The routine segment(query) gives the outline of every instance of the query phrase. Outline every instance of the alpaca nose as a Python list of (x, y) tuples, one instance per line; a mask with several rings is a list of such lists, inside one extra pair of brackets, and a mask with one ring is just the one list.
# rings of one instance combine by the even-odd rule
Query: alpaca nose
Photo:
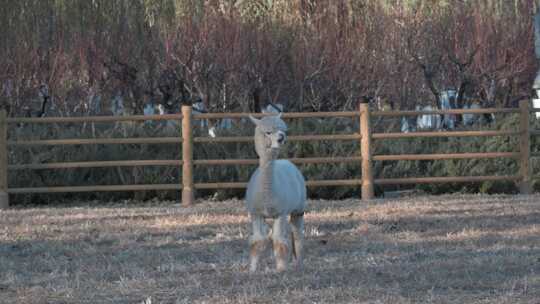
[(282, 144), (283, 143), (285, 139), (285, 135), (281, 133), (279, 133), (278, 136), (278, 143)]

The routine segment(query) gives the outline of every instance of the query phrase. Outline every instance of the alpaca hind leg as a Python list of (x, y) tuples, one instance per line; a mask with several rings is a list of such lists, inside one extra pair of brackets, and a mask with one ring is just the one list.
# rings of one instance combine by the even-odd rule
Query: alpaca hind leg
[(290, 232), (289, 231), (289, 224), (287, 220), (287, 216), (281, 216), (274, 221), (272, 232), (273, 246), (274, 253), (276, 261), (276, 269), (279, 271), (283, 271), (287, 269), (287, 267), (289, 256), (289, 241), (288, 237)]
[(253, 272), (257, 270), (257, 269), (261, 254), (263, 253), (266, 247), (268, 239), (268, 228), (263, 218), (261, 217), (254, 217), (252, 220), (252, 234), (250, 238), (250, 271)]
[(293, 255), (295, 258), (295, 262), (297, 269), (303, 269), (303, 255), (304, 233), (304, 218), (303, 214), (291, 214), (290, 220), (291, 224), (291, 229), (292, 249)]

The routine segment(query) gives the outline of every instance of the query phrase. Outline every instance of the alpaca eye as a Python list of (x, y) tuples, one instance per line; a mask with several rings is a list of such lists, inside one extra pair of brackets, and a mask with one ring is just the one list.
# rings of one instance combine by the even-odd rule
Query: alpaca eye
[(273, 133), (271, 132), (266, 132), (267, 135), (271, 135)]

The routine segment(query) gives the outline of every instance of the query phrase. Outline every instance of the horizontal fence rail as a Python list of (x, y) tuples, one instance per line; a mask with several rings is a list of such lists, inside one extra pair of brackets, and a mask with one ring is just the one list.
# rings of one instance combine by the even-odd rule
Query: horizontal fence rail
[[(275, 115), (267, 113), (193, 113), (191, 106), (182, 106), (182, 113), (163, 115), (101, 116), (71, 117), (19, 118), (8, 118), (5, 111), (0, 111), (0, 208), (5, 208), (10, 204), (6, 194), (116, 191), (182, 191), (182, 202), (186, 207), (192, 203), (195, 189), (241, 189), (247, 186), (247, 182), (194, 182), (195, 167), (202, 166), (258, 165), (258, 159), (193, 159), (193, 144), (220, 143), (253, 143), (253, 136), (193, 137), (193, 120), (242, 119)], [(531, 174), (530, 157), (540, 157), (540, 152), (530, 153), (530, 136), (540, 136), (540, 130), (530, 130), (528, 123), (530, 114), (540, 111), (529, 107), (528, 101), (520, 101), (520, 108), (455, 109), (451, 110), (417, 111), (370, 111), (368, 103), (360, 102), (358, 111), (298, 113), (282, 113), (282, 119), (335, 118), (342, 117), (359, 119), (360, 129), (348, 134), (308, 134), (287, 136), (289, 141), (356, 141), (361, 145), (358, 155), (338, 157), (319, 157), (291, 158), (290, 161), (298, 165), (342, 163), (357, 163), (361, 170), (361, 176), (357, 178), (330, 180), (307, 180), (307, 187), (344, 186), (361, 187), (362, 199), (372, 199), (374, 185), (380, 186), (402, 184), (452, 183), (496, 181), (513, 181), (519, 183), (521, 193), (531, 193), (531, 180), (536, 177)], [(97, 185), (81, 186), (21, 187), (8, 187), (7, 179), (8, 171), (33, 170), (48, 170), (90, 168), (135, 167), (142, 166), (169, 166), (182, 168), (182, 181), (174, 184)], [(177, 144), (181, 146), (182, 159), (86, 161), (19, 164), (7, 164), (8, 149), (14, 147), (80, 145), (110, 145), (113, 144)], [(64, 139), (7, 139), (9, 124), (18, 124), (89, 123), (106, 123), (155, 121), (178, 120), (178, 136), (164, 137)], [(496, 159), (509, 158), (517, 160), (520, 168), (519, 174), (504, 176), (459, 176), (439, 177), (373, 178), (372, 161), (420, 161), (478, 159)], [(426, 131), (406, 133), (374, 133), (371, 129), (371, 117), (396, 117), (426, 115), (436, 115), (491, 114), (489, 113), (520, 114), (520, 130), (462, 131)], [(373, 155), (371, 144), (373, 140), (449, 137), (492, 137), (495, 136), (520, 137), (519, 152), (461, 153)]]
[[(344, 111), (342, 112), (308, 112), (286, 113), (282, 113), (282, 118), (317, 118), (340, 117), (355, 117), (359, 116), (359, 112), (355, 111)], [(207, 113), (203, 114), (193, 114), (193, 119), (219, 119), (228, 118), (233, 119), (248, 118), (251, 116), (256, 118), (260, 118), (266, 116), (271, 116), (276, 114), (268, 113)]]
[(81, 192), (91, 192), (128, 191), (137, 191), (160, 190), (182, 190), (182, 184), (140, 184), (138, 185), (103, 185), (81, 186), (68, 186), (46, 187), (20, 188), (12, 188), (8, 189), (8, 193), (12, 194), (33, 193), (58, 193)]
[[(354, 186), (361, 185), (361, 179), (348, 179), (346, 180), (310, 180), (306, 181), (306, 186), (310, 187), (333, 186)], [(199, 189), (221, 189), (232, 188), (240, 189), (248, 187), (246, 182), (229, 182), (227, 183), (196, 183), (195, 187)]]
[(373, 139), (388, 139), (409, 138), (432, 137), (482, 137), (505, 136), (509, 136), (516, 135), (520, 134), (520, 131), (449, 131), (447, 132), (443, 131), (441, 132), (421, 132), (399, 133), (374, 133), (372, 136)]
[[(361, 159), (361, 157), (317, 157), (313, 158), (288, 158), (288, 160), (296, 164), (317, 164), (338, 163), (342, 163), (359, 162)], [(210, 159), (206, 160), (194, 160), (193, 163), (195, 165), (255, 165), (259, 163), (259, 159), (227, 159), (229, 160), (221, 159)]]
[[(31, 164), (8, 165), (8, 170), (33, 170), (56, 169), (90, 168), (107, 167), (162, 166), (183, 166), (183, 160), (126, 160), (124, 161), (100, 161), (78, 162), (49, 163)], [(337, 163), (358, 162), (362, 159), (359, 157), (318, 157), (316, 158), (289, 158), (288, 160), (297, 164), (318, 164)], [(193, 165), (257, 165), (260, 161), (257, 159), (207, 159), (203, 160), (193, 160)]]
[(51, 117), (29, 118), (7, 118), (7, 123), (36, 123), (40, 124), (42, 123), (46, 124), (55, 123), (74, 123), (97, 122), (111, 122), (134, 121), (148, 121), (181, 120), (183, 115), (179, 114), (166, 114), (164, 115), (143, 115), (109, 116), (94, 116), (72, 117)]
[(183, 164), (182, 160), (126, 160), (124, 161), (100, 161), (78, 162), (51, 163), (29, 164), (12, 165), (8, 165), (8, 170), (33, 170), (56, 169), (88, 168), (109, 167), (122, 167), (145, 166), (180, 166)]
[[(362, 137), (358, 134), (338, 134), (334, 135), (304, 135), (288, 136), (287, 139), (289, 141), (314, 141), (318, 140), (320, 141), (343, 140), (357, 140)], [(196, 137), (192, 139), (196, 143), (212, 143), (210, 142), (222, 143), (253, 142), (253, 136), (238, 136), (236, 137)]]
[(437, 115), (450, 114), (483, 114), (506, 113), (520, 113), (520, 109), (508, 108), (485, 108), (481, 109), (456, 109), (442, 110), (420, 111), (373, 111), (370, 115), (377, 117), (377, 116), (390, 117), (412, 116), (427, 115), (432, 115), (439, 114)]
[(435, 154), (417, 154), (383, 155), (377, 155), (373, 156), (373, 160), (378, 161), (388, 161), (411, 160), (440, 160), (463, 159), (477, 159), (500, 158), (514, 158), (518, 159), (522, 155), (518, 152), (493, 152), (491, 153), (469, 153)]
[(499, 181), (518, 181), (522, 179), (522, 176), (518, 175), (513, 176), (471, 176), (449, 177), (434, 177), (412, 178), (393, 178), (375, 179), (374, 183), (378, 185), (410, 184), (416, 184), (439, 183), (447, 183), (470, 182)]
[(177, 137), (159, 137), (157, 138), (108, 138), (86, 139), (68, 139), (46, 140), (35, 140), (13, 141), (8, 141), (7, 144), (11, 146), (29, 146), (44, 145), (48, 146), (69, 145), (94, 145), (103, 144), (107, 145), (114, 144), (162, 144), (181, 143), (183, 138)]

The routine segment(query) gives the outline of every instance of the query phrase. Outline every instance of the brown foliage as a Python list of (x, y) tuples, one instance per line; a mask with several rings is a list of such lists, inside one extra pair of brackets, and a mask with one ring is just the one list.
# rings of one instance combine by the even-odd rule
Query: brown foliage
[[(253, 92), (259, 92), (263, 102), (282, 102), (290, 109), (307, 111), (351, 109), (360, 95), (387, 97), (401, 108), (411, 108), (417, 103), (434, 102), (437, 92), (454, 87), (469, 97), (481, 98), (486, 102), (507, 106), (517, 97), (528, 93), (536, 66), (533, 52), (531, 15), (536, 1), (494, 1), (472, 4), (460, 1), (417, 1), (412, 4), (379, 0), (363, 1), (210, 1), (27, 1), (6, 3), (0, 30), (5, 42), (0, 47), (0, 76), (2, 105), (11, 107), (11, 115), (22, 115), (23, 106), (37, 108), (31, 101), (37, 99), (36, 89), (42, 82), (49, 85), (58, 113), (48, 115), (73, 115), (75, 107), (92, 94), (100, 95), (105, 105), (117, 94), (123, 94), (130, 112), (140, 113), (145, 102), (188, 101), (200, 97), (212, 111), (250, 110)], [(174, 82), (162, 83), (173, 75)]]

